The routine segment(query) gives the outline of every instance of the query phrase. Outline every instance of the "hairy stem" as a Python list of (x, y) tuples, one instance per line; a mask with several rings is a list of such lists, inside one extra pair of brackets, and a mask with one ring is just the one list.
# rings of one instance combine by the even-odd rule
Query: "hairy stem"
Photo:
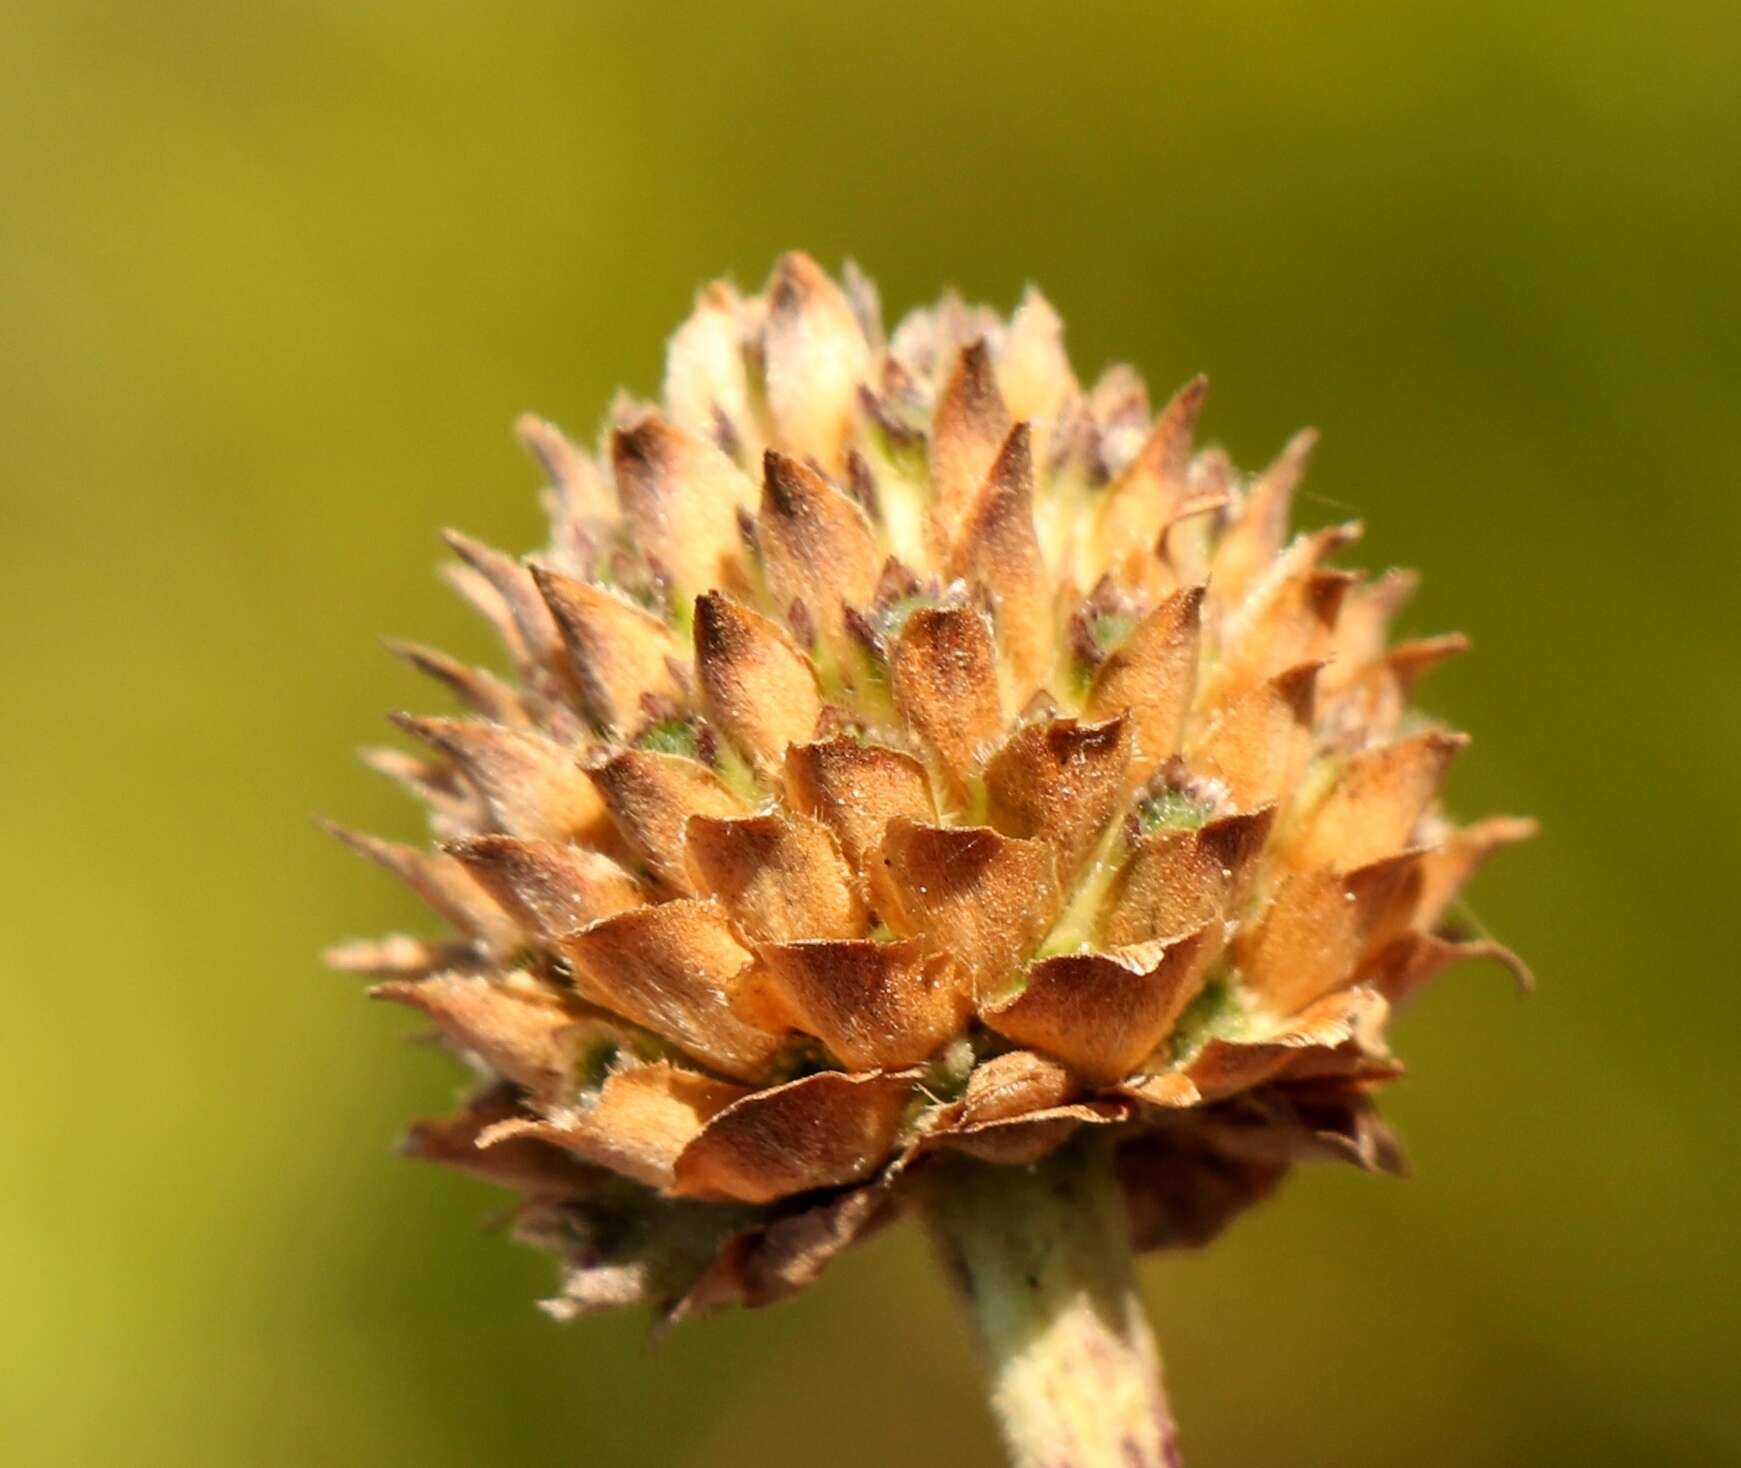
[(991, 1403), (1016, 1468), (1178, 1468), (1176, 1433), (1162, 1387), (1158, 1353), (1135, 1287), (1127, 1222), (1109, 1145), (1097, 1139), (1080, 1139), (1031, 1168), (994, 1166), (962, 1159), (937, 1167), (926, 1194), (926, 1210), (944, 1259), (973, 1317), (990, 1379)]

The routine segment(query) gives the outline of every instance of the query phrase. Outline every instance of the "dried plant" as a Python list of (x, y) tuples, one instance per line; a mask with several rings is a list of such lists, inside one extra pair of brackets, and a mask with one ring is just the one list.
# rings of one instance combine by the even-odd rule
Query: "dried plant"
[(1530, 827), (1510, 818), (1453, 827), (1436, 806), (1440, 782), (1463, 741), (1410, 709), (1416, 680), (1465, 644), (1453, 635), (1387, 646), (1387, 626), (1412, 582), (1330, 568), (1357, 525), (1287, 535), (1310, 433), (1250, 480), (1192, 440), (1205, 385), (1193, 380), (1153, 415), (1142, 380), (1120, 366), (1079, 387), (1052, 307), (1032, 291), (1008, 320), (948, 297), (884, 335), (874, 288), (849, 268), (842, 286), (795, 253), (756, 298), (714, 284), (670, 342), (662, 405), (619, 400), (595, 457), (535, 419), (520, 429), (550, 480), (551, 545), (525, 563), (455, 533), (451, 581), (499, 631), (514, 672), (508, 681), (414, 645), (395, 649), (457, 694), (470, 716), (396, 718), (428, 752), (368, 754), (430, 807), (434, 850), (339, 833), (416, 890), (454, 930), (442, 941), (401, 936), (339, 948), (333, 962), (380, 978), (374, 994), (416, 1007), (481, 1076), (460, 1113), (416, 1125), (407, 1148), (519, 1191), (518, 1230), (563, 1258), (558, 1315), (646, 1304), (663, 1324), (721, 1304), (765, 1305), (810, 1285), (835, 1255), (910, 1206), (925, 1212), (976, 1313), (1006, 1440), (1021, 1465), (1161, 1464), (1177, 1460), (1153, 1346), (1130, 1280), (1130, 1251), (1204, 1242), (1305, 1157), (1397, 1170), (1401, 1155), (1371, 1096), (1402, 1069), (1384, 1043), (1391, 1009), (1456, 960), (1511, 955), (1446, 927), (1447, 910), (1477, 864)]

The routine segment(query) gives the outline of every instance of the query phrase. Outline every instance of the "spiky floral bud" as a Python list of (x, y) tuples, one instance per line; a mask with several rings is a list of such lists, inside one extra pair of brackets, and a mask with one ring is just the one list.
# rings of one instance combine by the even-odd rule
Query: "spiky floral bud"
[(1198, 1243), (1271, 1188), (1293, 1159), (1322, 1154), (1393, 1170), (1400, 1155), (1369, 1097), (1400, 1071), (1383, 1038), (1390, 1010), (1451, 962), (1506, 952), (1445, 928), (1457, 889), (1489, 852), (1528, 833), (1521, 820), (1451, 826), (1436, 805), (1441, 778), (1463, 742), (1410, 709), (1419, 676), (1464, 645), (1453, 636), (1387, 646), (1387, 625), (1411, 583), (1330, 568), (1358, 525), (1288, 537), (1289, 508), (1312, 442), (1304, 433), (1249, 481), (1193, 439), (1205, 383), (1192, 381), (1156, 414), (1128, 368), (1079, 386), (1053, 308), (1031, 291), (1008, 321), (949, 297), (883, 335), (874, 290), (850, 269), (844, 288), (794, 253), (757, 298), (712, 285), (670, 343), (662, 406), (621, 401), (594, 456), (535, 419), (520, 430), (550, 479), (551, 545), (525, 563), (454, 534), (452, 580), (498, 629), (514, 669), (511, 683), (415, 647), (404, 654), (459, 695), (469, 715), (397, 720), (428, 752), (373, 757), (431, 805), (435, 850), (346, 838), (408, 882), (454, 930), (447, 940), (350, 945), (335, 961), (382, 977), (375, 994), (417, 1007), (484, 1074), (484, 1088), (460, 1114), (414, 1128), (409, 1150), (520, 1190), (520, 1229), (565, 1257), (559, 1313), (645, 1302), (666, 1319), (733, 1301), (761, 1305), (808, 1285), (835, 1254), (900, 1209), (914, 1180), (951, 1153), (1025, 1169), (1087, 1128), (1109, 1137), (1138, 1246)]

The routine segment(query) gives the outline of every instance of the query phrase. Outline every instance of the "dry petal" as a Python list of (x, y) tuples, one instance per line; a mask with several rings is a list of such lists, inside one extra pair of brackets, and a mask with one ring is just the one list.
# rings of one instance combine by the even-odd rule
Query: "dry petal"
[(1037, 289), (1029, 285), (1011, 319), (997, 362), (997, 382), (1012, 419), (1032, 424), (1034, 456), (1037, 462), (1048, 463), (1054, 429), (1080, 393), (1064, 347), (1063, 322), (1055, 309)]
[(751, 399), (740, 319), (741, 305), (734, 290), (723, 282), (717, 282), (700, 292), (694, 311), (668, 343), (664, 381), (664, 398), (674, 422), (692, 437), (710, 439), (742, 465), (758, 462), (763, 446)]
[(527, 671), (554, 664), (561, 651), (559, 632), (527, 568), (507, 554), (452, 529), (444, 533), (445, 541), (464, 563), (491, 587), (512, 620), (517, 637), (509, 640)]
[(1503, 945), (1489, 940), (1453, 940), (1426, 933), (1401, 933), (1380, 948), (1362, 964), (1360, 978), (1386, 996), (1394, 1004), (1402, 1004), (1448, 968), (1466, 961), (1492, 960), (1506, 967), (1523, 990), (1534, 988), (1533, 974), (1517, 955)]
[(808, 818), (780, 813), (730, 819), (702, 816), (692, 818), (687, 829), (686, 856), (694, 888), (718, 900), (739, 930), (754, 942), (777, 943), (809, 938), (853, 938), (864, 934), (867, 916), (850, 871), (828, 829)]
[(1224, 782), (1234, 803), (1245, 810), (1285, 800), (1291, 795), (1310, 750), (1317, 665), (1305, 663), (1240, 694), (1213, 714), (1188, 754), (1193, 770)]
[(716, 1261), (673, 1312), (670, 1323), (731, 1302), (759, 1308), (787, 1298), (811, 1286), (836, 1257), (897, 1215), (894, 1200), (883, 1176), (808, 1208), (781, 1216), (733, 1235), (722, 1247)]
[(1367, 1171), (1407, 1176), (1410, 1168), (1401, 1142), (1367, 1095), (1346, 1086), (1323, 1088), (1290, 1085), (1287, 1089), (1287, 1101), (1300, 1126), (1328, 1159), (1349, 1161)]
[(1452, 758), (1468, 743), (1467, 736), (1430, 731), (1396, 743), (1365, 750), (1349, 759), (1331, 790), (1289, 837), (1285, 851), (1290, 862), (1304, 868), (1337, 866), (1345, 870), (1372, 862), (1407, 845), (1421, 817), (1435, 797)]
[(782, 611), (796, 603), (806, 608), (837, 655), (846, 645), (844, 606), (867, 604), (875, 594), (882, 558), (869, 523), (861, 509), (810, 468), (796, 460), (771, 451), (764, 457), (764, 486), (757, 532), (770, 590)]
[(576, 987), (586, 999), (640, 1024), (706, 1064), (734, 1078), (755, 1079), (764, 1073), (778, 1043), (776, 1038), (741, 1021), (730, 1006), (734, 989), (752, 957), (735, 939), (723, 912), (713, 903), (679, 900), (621, 912), (565, 937), (561, 947), (573, 970)]
[(462, 967), (468, 958), (475, 961), (476, 954), (466, 945), (434, 943), (404, 934), (391, 934), (379, 939), (355, 940), (330, 947), (323, 952), (322, 960), (330, 968), (382, 978), (423, 978), (439, 970)]
[(1453, 832), (1436, 848), (1423, 854), (1420, 864), (1422, 884), (1413, 918), (1414, 926), (1429, 930), (1437, 926), (1462, 888), (1494, 852), (1533, 837), (1539, 828), (1533, 820), (1510, 817), (1493, 817)]
[(1067, 1068), (1055, 1060), (1032, 1051), (1018, 1050), (988, 1059), (973, 1069), (956, 1118), (961, 1127), (1000, 1121), (1055, 1107), (1072, 1098), (1080, 1084)]
[(695, 665), (709, 717), (733, 741), (763, 765), (777, 765), (789, 745), (811, 738), (822, 707), (810, 661), (781, 626), (715, 592), (697, 598), (694, 623)]
[(738, 801), (711, 770), (694, 759), (653, 751), (625, 749), (591, 772), (591, 777), (611, 817), (627, 844), (670, 890), (684, 894), (693, 893), (683, 855), (688, 821), (696, 815), (723, 817), (742, 813)]
[(517, 1088), (502, 1083), (474, 1096), (461, 1110), (449, 1116), (421, 1120), (412, 1124), (400, 1146), (406, 1156), (447, 1166), (535, 1198), (579, 1197), (595, 1185), (599, 1174), (556, 1146), (530, 1138), (506, 1139), (486, 1149), (479, 1146), (480, 1136), (502, 1123), (529, 1119), (517, 1100)]
[(1102, 567), (1133, 553), (1146, 555), (1152, 551), (1164, 527), (1174, 520), (1189, 493), (1187, 479), (1195, 428), (1207, 391), (1208, 379), (1200, 374), (1182, 387), (1164, 409), (1141, 448), (1107, 492), (1101, 506), (1097, 535)]
[(1091, 719), (1103, 719), (1126, 712), (1133, 736), (1129, 777), (1134, 784), (1147, 779), (1164, 761), (1178, 752), (1195, 689), (1199, 653), (1202, 586), (1182, 588), (1149, 613), (1098, 668), (1083, 711)]
[(386, 645), (388, 650), (422, 672), (438, 680), (455, 693), (473, 712), (500, 723), (519, 724), (527, 722), (528, 715), (522, 702), (514, 690), (487, 672), (470, 667), (435, 649), (412, 643), (389, 640)]
[(1203, 1097), (1188, 1073), (1178, 1070), (1157, 1073), (1132, 1075), (1117, 1086), (1118, 1093), (1157, 1111), (1187, 1110), (1203, 1103)]
[(849, 861), (856, 867), (881, 843), (885, 829), (897, 817), (921, 824), (935, 820), (936, 812), (923, 766), (911, 756), (891, 748), (842, 737), (789, 748), (785, 759), (785, 782), (788, 798), (800, 812), (813, 816), (831, 829)]
[(944, 530), (951, 529), (979, 490), (1012, 428), (1010, 415), (999, 390), (988, 347), (982, 339), (963, 347), (939, 398), (933, 420), (930, 447), (931, 484)]
[(1225, 1153), (1201, 1127), (1172, 1127), (1140, 1137), (1119, 1148), (1118, 1165), (1130, 1215), (1133, 1246), (1143, 1251), (1172, 1247), (1201, 1247), (1221, 1232), (1236, 1215), (1272, 1195), (1288, 1167), (1286, 1160), (1259, 1159)]
[(1054, 656), (1051, 595), (1033, 513), (1034, 479), (1029, 425), (1023, 421), (1012, 428), (964, 520), (948, 564), (947, 575), (984, 588), (993, 611), (997, 642), (1017, 703), (1024, 702), (1049, 676)]
[(899, 934), (918, 937), (958, 959), (966, 969), (977, 995), (998, 992), (1051, 928), (1062, 903), (1053, 853), (1045, 843), (1007, 837), (987, 827), (931, 827), (899, 818), (890, 824), (878, 854), (869, 864), (873, 900), (882, 919)]
[(997, 1031), (1022, 1044), (1058, 1057), (1091, 1082), (1107, 1085), (1130, 1073), (1167, 1037), (1181, 1012), (1202, 987), (1209, 937), (1201, 930), (1165, 945), (1147, 944), (1104, 952), (1061, 955), (1039, 961), (1029, 969), (1025, 986), (1012, 997), (981, 1008), (981, 1016)]
[(563, 1148), (577, 1156), (654, 1188), (669, 1189), (674, 1181), (674, 1165), (686, 1146), (701, 1133), (708, 1121), (747, 1093), (740, 1087), (683, 1070), (664, 1061), (622, 1069), (607, 1076), (596, 1102), (589, 1106), (569, 1110), (554, 1120), (509, 1120), (486, 1132), (478, 1144), (492, 1148), (516, 1141), (534, 1140)]
[(653, 1191), (626, 1186), (575, 1200), (534, 1202), (519, 1209), (512, 1220), (514, 1239), (558, 1254), (562, 1261), (562, 1284), (556, 1297), (539, 1301), (540, 1308), (562, 1323), (605, 1309), (647, 1307), (658, 1321), (669, 1313), (706, 1270), (727, 1237), (742, 1221), (742, 1210), (674, 1202)]
[(1059, 719), (1022, 727), (992, 759), (986, 769), (990, 823), (1007, 835), (1047, 840), (1058, 851), (1060, 875), (1067, 881), (1073, 877), (1120, 806), (1125, 793), (1130, 744), (1129, 728), (1123, 716), (1099, 724), (1083, 724), (1074, 719)]
[(389, 981), (371, 990), (371, 996), (406, 1004), (424, 1013), (453, 1045), (477, 1056), (486, 1066), (540, 1096), (558, 1096), (569, 1082), (574, 1062), (568, 1034), (575, 1022), (574, 1015), (552, 997), (541, 993), (527, 980), (512, 989), (494, 979), (475, 975), (443, 974), (415, 982)]
[(1402, 888), (1418, 863), (1419, 853), (1405, 852), (1346, 873), (1331, 871), (1301, 872), (1284, 878), (1270, 907), (1254, 928), (1241, 933), (1233, 945), (1234, 959), (1252, 989), (1274, 1013), (1292, 1014), (1340, 985), (1352, 981), (1361, 956), (1372, 943), (1374, 932), (1388, 922)]
[(1123, 945), (1176, 936), (1230, 916), (1243, 895), (1274, 820), (1275, 808), (1267, 805), (1255, 811), (1222, 818), (1195, 830), (1163, 830), (1143, 840), (1133, 851), (1113, 883), (1101, 932), (1102, 940), (1111, 945)]
[(644, 904), (646, 899), (639, 882), (604, 854), (585, 848), (548, 842), (524, 841), (506, 835), (488, 835), (455, 842), (445, 848), (514, 919), (525, 935), (551, 945), (567, 934), (599, 919)]
[(1210, 593), (1220, 608), (1236, 607), (1277, 556), (1284, 544), (1291, 502), (1317, 441), (1316, 431), (1308, 429), (1295, 434), (1272, 465), (1254, 481), (1245, 498), (1243, 511), (1220, 541), (1215, 553)]
[(1333, 633), (1343, 599), (1357, 577), (1349, 572), (1307, 569), (1290, 576), (1267, 581), (1255, 591), (1236, 617), (1231, 618), (1224, 634), (1222, 658), (1215, 675), (1216, 701), (1222, 701), (1299, 663), (1325, 663), (1333, 650)]
[(1381, 1027), (1389, 1005), (1374, 989), (1364, 987), (1326, 995), (1305, 1008), (1271, 1034), (1251, 1040), (1211, 1039), (1187, 1069), (1190, 1078), (1205, 1101), (1212, 1101), (1255, 1086), (1286, 1069), (1311, 1052), (1330, 1052)]
[(1355, 588), (1346, 598), (1336, 631), (1334, 660), (1337, 667), (1351, 671), (1369, 666), (1384, 656), (1391, 622), (1417, 589), (1418, 578), (1413, 572), (1392, 569), (1372, 583)]
[(1335, 664), (1325, 669), (1324, 688), (1333, 696), (1331, 720), (1336, 729), (1348, 729), (1365, 738), (1388, 738), (1405, 718), (1416, 685), (1429, 670), (1469, 649), (1469, 639), (1456, 633), (1401, 643), (1370, 664), (1348, 668)]
[(432, 825), (439, 834), (470, 831), (486, 827), (489, 822), (487, 806), (476, 790), (449, 761), (428, 759), (395, 747), (370, 747), (359, 750), (359, 758), (365, 766), (398, 784), (429, 807)]
[(1053, 1107), (1009, 1119), (966, 1124), (933, 1135), (936, 1144), (967, 1153), (993, 1165), (1026, 1167), (1034, 1165), (1069, 1140), (1083, 1125), (1107, 1125), (1127, 1120), (1132, 1108), (1122, 1100), (1108, 1099)]
[(597, 844), (609, 829), (605, 806), (570, 752), (537, 732), (472, 721), (397, 715), (396, 725), (455, 760), (484, 798), (493, 821), (505, 832), (528, 840), (571, 841)]
[(968, 781), (1002, 730), (993, 645), (983, 617), (970, 607), (916, 609), (907, 619), (891, 655), (891, 683), (896, 706), (906, 723), (934, 750), (956, 799), (963, 799)]
[(612, 462), (617, 487), (637, 548), (661, 567), (674, 584), (676, 606), (684, 608), (695, 594), (714, 587), (738, 588), (746, 584), (738, 513), (754, 510), (754, 484), (720, 449), (651, 414), (632, 427), (620, 430), (612, 436)]
[(924, 1061), (958, 1032), (969, 1010), (955, 962), (943, 955), (928, 955), (916, 940), (892, 943), (861, 940), (816, 940), (765, 945), (760, 950), (781, 1002), (796, 1027), (820, 1039), (843, 1064), (855, 1069), (900, 1067)]
[(869, 348), (849, 300), (809, 256), (794, 251), (782, 257), (769, 290), (765, 344), (767, 398), (782, 449), (795, 457), (812, 459), (831, 473), (842, 468), (844, 446), (854, 418), (858, 388), (868, 366)]
[(331, 822), (323, 822), (323, 828), (352, 849), (398, 877), (459, 933), (498, 950), (511, 940), (511, 926), (502, 910), (464, 868), (442, 853), (432, 853), (354, 831)]
[(536, 669), (536, 662), (522, 635), (507, 602), (487, 577), (481, 574), (469, 564), (461, 561), (447, 563), (440, 568), (440, 576), (455, 591), (488, 623), (512, 658), (518, 670), (525, 676)]
[(794, 1193), (856, 1181), (870, 1175), (881, 1165), (893, 1145), (913, 1082), (907, 1074), (822, 1072), (743, 1098), (714, 1117), (676, 1160), (674, 1192), (682, 1196), (766, 1203)]
[(640, 722), (645, 697), (676, 698), (680, 693), (669, 667), (676, 648), (664, 623), (610, 590), (573, 579), (545, 566), (533, 565), (530, 572), (558, 624), (585, 708), (595, 727), (609, 734)]
[(541, 466), (558, 498), (559, 507), (571, 522), (593, 521), (609, 523), (618, 519), (618, 506), (611, 488), (594, 458), (576, 447), (555, 424), (531, 414), (523, 414), (515, 423), (516, 435)]

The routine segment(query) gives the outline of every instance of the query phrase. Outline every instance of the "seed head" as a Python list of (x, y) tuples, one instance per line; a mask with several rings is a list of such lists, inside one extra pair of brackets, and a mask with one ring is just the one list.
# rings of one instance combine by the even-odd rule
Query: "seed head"
[(809, 1285), (835, 1254), (901, 1210), (907, 1179), (950, 1150), (1021, 1168), (1088, 1127), (1113, 1136), (1138, 1245), (1199, 1244), (1308, 1155), (1396, 1170), (1401, 1155), (1370, 1097), (1402, 1070), (1384, 1044), (1390, 1011), (1452, 962), (1510, 954), (1446, 925), (1458, 889), (1489, 853), (1530, 833), (1518, 819), (1450, 825), (1436, 797), (1463, 740), (1411, 709), (1414, 686), (1461, 638), (1387, 644), (1387, 626), (1413, 583), (1397, 572), (1369, 581), (1327, 563), (1359, 535), (1357, 524), (1288, 536), (1289, 508), (1313, 442), (1304, 432), (1255, 478), (1194, 441), (1202, 378), (1152, 414), (1142, 380), (1116, 367), (1085, 389), (1071, 373), (1056, 312), (1032, 290), (1008, 320), (948, 297), (884, 335), (874, 288), (849, 266), (843, 286), (794, 253), (756, 298), (709, 286), (670, 343), (661, 405), (619, 401), (594, 454), (534, 418), (519, 429), (549, 481), (550, 546), (524, 562), (454, 533), (450, 580), (500, 633), (512, 676), (477, 671), (420, 646), (394, 648), (458, 697), (463, 716), (395, 718), (424, 751), (368, 756), (428, 804), (436, 841), (428, 851), (343, 832), (345, 841), (410, 884), (450, 929), (445, 939), (394, 937), (335, 950), (334, 963), (377, 976), (376, 995), (418, 1008), (482, 1076), (460, 1113), (414, 1126), (407, 1149), (519, 1191), (518, 1230), (565, 1261), (558, 1313), (646, 1303), (664, 1320), (725, 1303), (765, 1304)]

